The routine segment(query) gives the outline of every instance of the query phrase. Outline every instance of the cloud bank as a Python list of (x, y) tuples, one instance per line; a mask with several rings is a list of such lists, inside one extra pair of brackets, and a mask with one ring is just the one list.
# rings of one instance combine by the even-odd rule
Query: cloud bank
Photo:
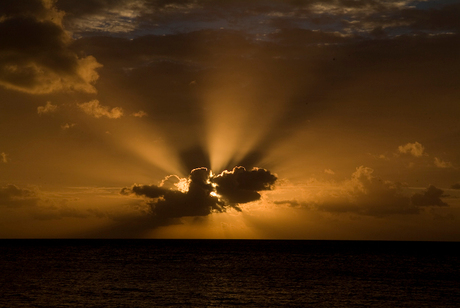
[(24, 206), (36, 206), (39, 199), (37, 195), (34, 191), (20, 188), (15, 185), (10, 184), (6, 186), (0, 187), (0, 207), (7, 207), (12, 208)]
[[(373, 174), (375, 170), (360, 165), (352, 175), (350, 180), (347, 180), (338, 187), (330, 191), (324, 191), (318, 196), (319, 200), (315, 202), (306, 203), (307, 206), (313, 207), (321, 211), (333, 213), (350, 213), (367, 216), (382, 217), (393, 215), (398, 215), (419, 214), (423, 207), (436, 206), (449, 206), (440, 198), (447, 197), (442, 190), (431, 185), (425, 190), (419, 193), (409, 194), (406, 186), (399, 182), (385, 181)], [(290, 201), (289, 204), (298, 204), (298, 201)]]

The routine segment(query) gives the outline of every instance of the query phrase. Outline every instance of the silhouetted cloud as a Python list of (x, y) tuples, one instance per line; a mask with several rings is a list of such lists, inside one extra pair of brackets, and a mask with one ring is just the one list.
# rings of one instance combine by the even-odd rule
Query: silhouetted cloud
[(248, 172), (244, 167), (236, 167), (231, 171), (224, 171), (212, 179), (213, 183), (217, 184), (216, 189), (217, 194), (221, 195), (225, 203), (234, 205), (259, 200), (261, 196), (258, 191), (268, 190), (272, 189), (277, 177), (267, 170), (263, 169), (255, 168)]
[(92, 84), (99, 78), (95, 70), (101, 66), (93, 56), (80, 57), (68, 47), (72, 41), (68, 33), (64, 30), (61, 23), (64, 13), (55, 9), (51, 1), (13, 1), (7, 0), (0, 3), (0, 37), (2, 38), (0, 46), (0, 85), (6, 88), (31, 93), (46, 93), (72, 90), (95, 93), (96, 91)]
[(412, 196), (411, 199), (412, 204), (416, 206), (447, 206), (449, 205), (441, 200), (442, 199), (440, 198), (444, 196), (444, 191), (435, 187), (435, 186), (431, 185), (422, 193), (417, 193)]
[(152, 213), (157, 221), (165, 221), (170, 219), (188, 216), (206, 216), (214, 212), (224, 212), (229, 208), (233, 208), (240, 211), (239, 204), (260, 200), (261, 195), (257, 192), (272, 189), (277, 179), (276, 175), (265, 169), (255, 168), (249, 171), (242, 167), (236, 167), (230, 171), (225, 171), (215, 176), (209, 169), (203, 167), (192, 170), (188, 179), (180, 179), (176, 176), (169, 176), (159, 185), (134, 185), (131, 187), (122, 189), (120, 194), (144, 197), (151, 208)]
[(450, 187), (453, 189), (460, 189), (460, 183), (455, 183), (457, 184), (454, 184)]

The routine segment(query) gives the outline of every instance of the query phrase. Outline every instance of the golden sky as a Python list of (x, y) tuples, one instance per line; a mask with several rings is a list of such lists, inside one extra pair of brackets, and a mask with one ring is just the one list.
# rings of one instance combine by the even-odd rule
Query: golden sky
[(460, 1), (433, 0), (310, 0), (306, 1), (160, 0), (8, 0), (0, 2), (0, 238), (231, 238), (410, 240), (460, 240), (460, 56)]

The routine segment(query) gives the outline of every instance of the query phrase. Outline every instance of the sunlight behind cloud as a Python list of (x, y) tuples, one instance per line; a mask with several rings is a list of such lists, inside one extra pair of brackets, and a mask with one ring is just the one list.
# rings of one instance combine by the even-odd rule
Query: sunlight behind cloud
[(265, 135), (282, 107), (280, 101), (273, 101), (260, 103), (258, 97), (252, 93), (250, 89), (242, 88), (235, 88), (222, 85), (222, 89), (215, 89), (204, 99), (204, 106), (206, 122), (206, 130), (207, 134), (205, 142), (209, 153), (210, 159), (211, 169), (217, 172), (221, 171), (227, 167), (238, 165), (247, 154), (256, 149), (257, 144)]
[(116, 133), (117, 143), (127, 150), (137, 155), (141, 159), (164, 171), (168, 174), (173, 174), (185, 176), (182, 165), (178, 156), (178, 152), (170, 146), (163, 140), (162, 136), (153, 125), (143, 125), (139, 123), (136, 125), (125, 127)]

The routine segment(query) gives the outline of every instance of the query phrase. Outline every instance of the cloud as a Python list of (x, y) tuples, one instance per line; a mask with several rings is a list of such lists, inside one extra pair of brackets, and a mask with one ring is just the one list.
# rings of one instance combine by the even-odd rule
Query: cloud
[(453, 168), (453, 166), (451, 162), (449, 162), (443, 161), (439, 159), (436, 156), (434, 159), (434, 163), (436, 167), (441, 168)]
[(381, 217), (392, 215), (401, 215), (416, 214), (420, 213), (421, 207), (434, 206), (448, 206), (440, 198), (444, 196), (442, 190), (430, 185), (424, 193), (416, 193), (411, 196), (403, 184), (397, 182), (385, 181), (373, 175), (374, 170), (360, 165), (352, 175), (350, 180), (345, 181), (338, 187), (328, 192), (324, 192), (319, 196), (319, 200), (315, 202), (310, 202), (310, 205), (315, 205), (318, 210), (334, 213), (351, 213), (368, 216)]
[(77, 125), (74, 123), (66, 123), (61, 125), (61, 129), (66, 130), (74, 127)]
[(429, 30), (460, 30), (460, 21), (458, 17), (460, 13), (460, 6), (459, 2), (454, 4), (450, 4), (436, 8), (431, 8), (427, 10), (424, 10), (412, 8), (408, 8), (401, 11), (401, 17), (406, 20), (411, 22), (411, 27), (418, 29)]
[(45, 114), (52, 113), (56, 111), (58, 107), (57, 105), (53, 105), (52, 103), (48, 101), (45, 106), (41, 106), (37, 107), (37, 113), (40, 115)]
[(1, 152), (3, 153), (0, 153), (0, 161), (3, 163), (8, 163), (9, 159), (8, 160), (8, 156), (5, 152)]
[(0, 187), (0, 207), (15, 207), (15, 208), (23, 206), (36, 206), (39, 199), (37, 195), (34, 191), (26, 189), (22, 189), (14, 185), (11, 184), (6, 186)]
[(273, 203), (277, 205), (287, 205), (290, 207), (297, 208), (304, 207), (302, 208), (306, 208), (308, 207), (308, 203), (306, 202), (301, 202), (297, 200), (281, 200), (279, 201), (274, 201)]
[(156, 222), (168, 223), (169, 220), (189, 216), (206, 216), (214, 212), (224, 212), (229, 208), (233, 208), (240, 211), (239, 204), (260, 200), (261, 195), (257, 192), (265, 190), (271, 190), (277, 179), (276, 175), (265, 169), (255, 168), (249, 171), (242, 167), (236, 167), (230, 171), (225, 171), (215, 176), (209, 169), (203, 167), (192, 170), (187, 179), (181, 179), (176, 176), (169, 176), (159, 185), (135, 185), (121, 190), (121, 195), (130, 195), (144, 197), (150, 208)]
[(451, 187), (451, 189), (460, 189), (460, 183), (455, 183), (457, 184), (453, 184)]
[(324, 172), (328, 174), (334, 175), (335, 173), (333, 170), (329, 169), (325, 169)]
[(442, 201), (440, 197), (446, 197), (443, 195), (444, 191), (440, 189), (439, 189), (432, 185), (430, 185), (426, 190), (425, 192), (421, 193), (417, 193), (412, 196), (411, 199), (412, 204), (416, 206), (448, 206), (448, 204)]
[(109, 107), (100, 105), (100, 102), (97, 100), (93, 100), (85, 103), (77, 104), (79, 108), (83, 110), (86, 114), (93, 116), (97, 118), (106, 117), (113, 119), (117, 119), (123, 116), (123, 109), (120, 107), (115, 107), (110, 110), (109, 111)]
[(244, 167), (236, 167), (231, 171), (224, 171), (220, 174), (212, 178), (212, 182), (217, 184), (216, 189), (217, 194), (219, 194), (226, 203), (234, 205), (259, 200), (261, 196), (257, 191), (271, 190), (277, 178), (275, 175), (264, 169), (255, 168), (248, 172)]
[(139, 25), (136, 19), (147, 12), (146, 0), (80, 0), (76, 6), (74, 1), (64, 0), (60, 0), (56, 5), (61, 9), (67, 12), (65, 24), (75, 29), (77, 33), (88, 31), (100, 32), (123, 33), (130, 32), (136, 29)]
[(426, 154), (424, 152), (424, 147), (419, 143), (417, 142), (413, 143), (407, 143), (406, 145), (400, 146), (399, 145), (398, 150), (401, 153), (414, 155), (412, 156), (416, 157), (420, 157)]
[(175, 1), (119, 0), (89, 0), (79, 1), (77, 6), (72, 0), (59, 0), (56, 6), (67, 12), (63, 23), (80, 35), (99, 33), (137, 36), (147, 31), (159, 34), (188, 32), (218, 25), (235, 30), (250, 27), (252, 31), (262, 35), (275, 33), (279, 30), (283, 31), (299, 25), (310, 27), (314, 30), (329, 29), (339, 33), (367, 35), (367, 37), (381, 38), (389, 35), (393, 36), (420, 31), (450, 31), (459, 29), (458, 12), (459, 4), (444, 5), (440, 3), (429, 4), (422, 8), (417, 7), (417, 1), (326, 1), (322, 0), (304, 1), (278, 1), (274, 0), (252, 1), (245, 3), (243, 10), (241, 1), (236, 0), (218, 1), (197, 0), (191, 1), (179, 0)]
[(10, 184), (5, 186), (0, 186), (0, 215), (7, 218), (12, 212), (20, 213), (27, 215), (37, 220), (55, 220), (67, 218), (77, 218), (100, 217), (100, 213), (96, 210), (88, 209), (83, 209), (80, 207), (73, 207), (68, 205), (69, 201), (76, 201), (70, 199), (64, 198), (58, 194), (54, 193), (47, 193), (35, 188), (30, 189), (22, 188), (16, 185)]
[(99, 76), (95, 70), (101, 66), (93, 56), (80, 57), (69, 47), (72, 42), (70, 35), (64, 29), (61, 22), (64, 13), (55, 9), (51, 1), (28, 0), (24, 1), (3, 1), (0, 5), (0, 36), (2, 40), (0, 47), (0, 86), (10, 89), (35, 94), (40, 94), (61, 91), (79, 91), (91, 93), (97, 92), (93, 85)]
[(132, 116), (141, 118), (148, 115), (145, 111), (140, 110), (140, 111), (133, 113)]

